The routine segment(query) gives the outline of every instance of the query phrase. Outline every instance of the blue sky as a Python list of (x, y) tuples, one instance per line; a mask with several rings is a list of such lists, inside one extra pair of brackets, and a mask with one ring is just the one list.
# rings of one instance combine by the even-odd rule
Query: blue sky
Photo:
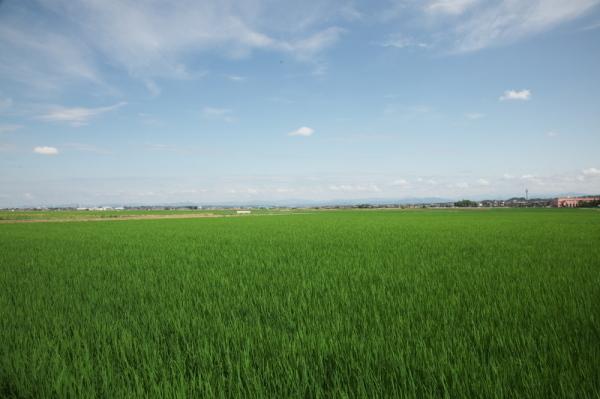
[(0, 206), (182, 202), (213, 203), (303, 199), (314, 200), (423, 197), (472, 198), (521, 196), (527, 187), (533, 196), (600, 191), (600, 0), (473, 0), (321, 1), (285, 2), (256, 0), (238, 1), (6, 0), (0, 3)]

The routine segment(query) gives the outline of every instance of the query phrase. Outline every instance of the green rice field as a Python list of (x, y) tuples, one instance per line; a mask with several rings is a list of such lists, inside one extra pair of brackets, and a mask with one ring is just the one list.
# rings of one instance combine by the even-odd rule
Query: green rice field
[(235, 214), (235, 211), (225, 210), (212, 210), (208, 211), (200, 210), (162, 210), (158, 211), (152, 210), (109, 210), (105, 211), (0, 211), (0, 222), (4, 221), (23, 220), (79, 220), (92, 218), (97, 219), (115, 219), (127, 217), (157, 216), (176, 215), (215, 214), (224, 215), (231, 214)]
[(283, 398), (363, 397), (530, 398), (600, 398), (600, 211), (579, 209), (499, 210), (405, 210), (327, 211), (273, 215), (180, 219), (22, 223), (0, 224), (0, 398), (248, 397)]

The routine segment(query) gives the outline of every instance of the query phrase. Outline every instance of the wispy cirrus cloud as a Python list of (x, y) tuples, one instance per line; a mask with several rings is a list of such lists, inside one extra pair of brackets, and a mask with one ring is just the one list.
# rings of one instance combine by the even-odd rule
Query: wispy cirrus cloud
[[(18, 9), (18, 12), (8, 14), (7, 7), (0, 28), (0, 74), (22, 84), (40, 90), (55, 90), (75, 82), (85, 82), (97, 85), (104, 85), (95, 64), (94, 55), (78, 35), (68, 35), (53, 27), (45, 27), (39, 23), (31, 23), (36, 19), (25, 10)], [(0, 107), (4, 104), (0, 100)]]
[[(287, 53), (295, 57), (308, 58), (335, 44), (344, 30), (338, 27), (315, 28), (315, 19), (303, 18), (303, 26), (291, 24), (286, 28), (269, 15), (285, 11), (260, 1), (251, 3), (226, 3), (214, 0), (201, 1), (183, 0), (176, 3), (142, 2), (131, 0), (114, 0), (79, 2), (64, 0), (39, 0), (41, 5), (72, 26), (90, 49), (106, 58), (114, 65), (126, 70), (133, 76), (147, 78), (155, 77), (192, 78), (195, 72), (187, 62), (188, 56), (202, 52), (221, 52), (224, 56), (243, 57), (256, 50), (277, 51)], [(295, 9), (297, 19), (309, 14), (310, 7)]]
[(45, 113), (39, 116), (38, 119), (50, 122), (60, 122), (68, 124), (75, 127), (83, 126), (89, 123), (90, 120), (100, 115), (117, 109), (128, 104), (125, 102), (120, 102), (110, 106), (92, 108), (82, 107), (73, 107), (53, 106)]
[(415, 47), (424, 49), (429, 47), (429, 44), (414, 39), (414, 38), (401, 34), (391, 34), (384, 40), (378, 43), (380, 46), (385, 47), (396, 48), (400, 49), (412, 47)]
[[(508, 44), (546, 32), (560, 25), (587, 15), (599, 4), (600, 0), (532, 0), (528, 1), (510, 0), (435, 0), (424, 2), (396, 0), (384, 14), (387, 20), (399, 20), (403, 25), (420, 27), (420, 36), (431, 38), (424, 41), (433, 45), (429, 46), (447, 54), (458, 54), (482, 50), (486, 48)], [(406, 47), (406, 42), (399, 41)]]
[(582, 30), (587, 31), (591, 30), (600, 29), (600, 21), (596, 21), (598, 22), (592, 23), (592, 24), (587, 26), (583, 28), (582, 29)]
[(30, 2), (6, 2), (3, 6), (2, 20), (0, 24), (0, 74), (28, 87), (31, 93), (56, 91), (83, 85), (92, 85), (114, 95), (120, 90), (111, 85), (112, 73), (107, 72), (106, 67), (126, 74), (140, 83), (154, 97), (162, 93), (160, 79), (198, 79), (207, 73), (196, 61), (199, 54), (212, 54), (228, 59), (244, 58), (255, 52), (277, 52), (312, 66), (312, 61), (339, 41), (345, 30), (335, 24), (335, 20), (349, 20), (361, 15), (346, 2), (310, 0), (293, 7), (288, 4), (277, 5), (263, 0), (235, 3), (212, 0), (182, 0), (175, 3), (156, 1), (114, 0), (74, 2), (69, 0), (34, 0)]
[(243, 76), (233, 75), (226, 75), (226, 78), (231, 81), (236, 82), (242, 82), (246, 80), (247, 79)]
[(274, 47), (288, 52), (302, 59), (307, 59), (312, 57), (324, 49), (330, 47), (336, 43), (345, 31), (344, 29), (337, 27), (330, 27), (317, 32), (306, 38), (291, 42), (281, 42)]
[(473, 6), (478, 3), (478, 0), (437, 0), (428, 4), (425, 8), (426, 11), (432, 13), (439, 13), (453, 15), (458, 15), (462, 14), (466, 11)]
[(458, 40), (455, 50), (459, 52), (466, 52), (479, 50), (491, 46), (510, 43), (526, 37), (541, 33), (586, 14), (600, 3), (600, 0), (540, 0), (522, 1), (508, 0), (506, 1), (492, 2), (478, 10), (457, 26), (454, 31)]

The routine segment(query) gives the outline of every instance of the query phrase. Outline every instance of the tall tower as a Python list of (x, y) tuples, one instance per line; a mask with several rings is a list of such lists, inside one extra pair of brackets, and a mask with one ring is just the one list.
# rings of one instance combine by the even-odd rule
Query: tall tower
[(527, 201), (528, 199), (528, 190), (526, 187), (525, 191), (526, 197), (525, 197)]

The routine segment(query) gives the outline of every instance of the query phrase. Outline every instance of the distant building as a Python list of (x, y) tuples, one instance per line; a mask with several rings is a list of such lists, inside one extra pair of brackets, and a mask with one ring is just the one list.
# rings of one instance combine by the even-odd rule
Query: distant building
[(565, 197), (561, 198), (556, 198), (553, 202), (553, 206), (560, 208), (565, 207), (572, 208), (579, 207), (581, 203), (585, 202), (600, 201), (600, 197)]
[(249, 210), (237, 210), (236, 213), (239, 214), (249, 214), (252, 212)]

